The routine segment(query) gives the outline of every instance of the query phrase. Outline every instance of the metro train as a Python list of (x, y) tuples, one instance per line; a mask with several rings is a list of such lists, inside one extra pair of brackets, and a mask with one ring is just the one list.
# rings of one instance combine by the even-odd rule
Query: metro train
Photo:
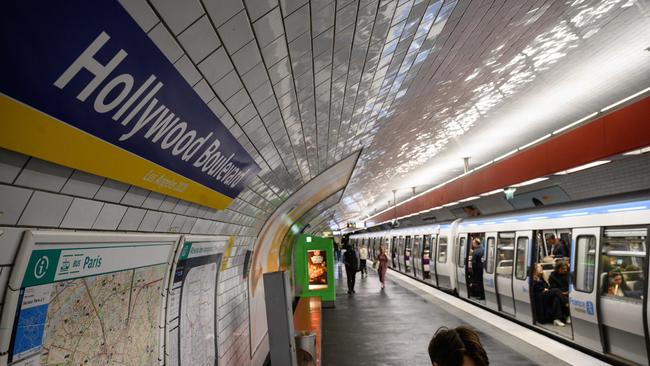
[[(612, 363), (650, 365), (650, 310), (648, 306), (648, 258), (650, 219), (650, 191), (632, 194), (535, 208), (494, 215), (460, 219), (450, 222), (349, 235), (350, 242), (354, 247), (367, 246), (371, 261), (379, 254), (379, 247), (383, 246), (389, 259), (389, 267), (444, 291), (451, 292), (461, 298), (562, 341), (599, 355)], [(568, 300), (570, 312), (570, 323), (557, 325), (537, 322), (531, 277), (533, 266), (541, 262), (546, 280), (557, 261), (569, 262), (569, 285)], [(472, 249), (469, 243), (474, 239), (479, 239), (483, 248), (483, 286), (478, 293), (470, 286)], [(562, 258), (550, 256), (554, 242), (567, 243), (570, 256)], [(608, 279), (618, 275), (616, 281)]]

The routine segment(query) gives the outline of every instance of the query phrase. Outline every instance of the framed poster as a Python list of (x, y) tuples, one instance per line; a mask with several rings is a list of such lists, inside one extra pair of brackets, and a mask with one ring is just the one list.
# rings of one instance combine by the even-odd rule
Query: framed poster
[(218, 365), (217, 314), (217, 302), (219, 274), (224, 253), (230, 240), (229, 236), (184, 236), (175, 256), (170, 276), (169, 293), (167, 300), (166, 340), (166, 364), (174, 366), (189, 366), (193, 365), (214, 366)]
[(163, 360), (163, 336), (161, 330), (164, 323), (164, 307), (171, 259), (178, 242), (178, 236), (168, 235), (26, 231), (10, 278), (0, 326), (0, 350), (3, 355), (0, 365), (27, 365), (78, 364), (91, 365), (122, 364), (126, 365), (161, 364)]
[(328, 286), (327, 276), (328, 272), (327, 256), (324, 250), (308, 250), (307, 253), (309, 290), (319, 290), (326, 289)]

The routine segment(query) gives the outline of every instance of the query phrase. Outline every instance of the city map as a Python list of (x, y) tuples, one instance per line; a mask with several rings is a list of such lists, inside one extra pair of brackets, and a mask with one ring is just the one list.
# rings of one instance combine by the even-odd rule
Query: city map
[(216, 305), (215, 303), (216, 279), (218, 268), (217, 263), (212, 262), (192, 268), (188, 272), (183, 283), (180, 323), (180, 333), (181, 365), (211, 366), (215, 365), (215, 332), (214, 325)]
[(159, 338), (158, 333), (160, 320), (163, 283), (165, 276), (166, 264), (161, 264), (148, 267), (59, 282), (52, 284), (41, 355), (41, 364), (50, 365), (153, 365), (158, 363)]

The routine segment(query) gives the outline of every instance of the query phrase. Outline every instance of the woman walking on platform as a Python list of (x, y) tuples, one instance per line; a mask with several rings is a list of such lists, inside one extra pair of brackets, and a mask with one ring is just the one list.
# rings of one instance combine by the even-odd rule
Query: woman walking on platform
[(382, 290), (385, 286), (385, 278), (387, 270), (388, 264), (388, 258), (385, 252), (385, 251), (384, 247), (380, 247), (380, 253), (377, 257), (376, 260), (378, 263), (377, 270), (381, 284), (381, 285)]

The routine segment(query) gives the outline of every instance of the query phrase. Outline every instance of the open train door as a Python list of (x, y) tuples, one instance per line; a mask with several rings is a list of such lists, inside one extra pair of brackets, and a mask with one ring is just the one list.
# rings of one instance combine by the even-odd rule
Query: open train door
[(528, 324), (532, 324), (533, 320), (530, 294), (530, 283), (529, 278), (532, 254), (532, 247), (533, 231), (517, 231), (515, 245), (515, 268), (513, 282), (513, 293), (515, 304), (516, 318)]
[(467, 244), (468, 234), (459, 234), (459, 235), (456, 241), (456, 247), (455, 256), (456, 258), (454, 267), (456, 271), (456, 278), (457, 282), (456, 287), (458, 291), (458, 295), (462, 298), (468, 298), (469, 296), (466, 273), (468, 245)]
[(598, 319), (597, 299), (598, 287), (596, 281), (596, 276), (599, 271), (598, 250), (601, 233), (601, 228), (584, 228), (574, 229), (572, 233), (573, 251), (570, 271), (572, 280), (569, 293), (570, 309), (575, 342), (599, 352), (604, 350)]
[(486, 239), (485, 252), (484, 256), (485, 260), (484, 267), (484, 273), (483, 277), (486, 306), (493, 310), (498, 311), (499, 309), (498, 298), (496, 292), (496, 276), (495, 272), (496, 254), (496, 242), (497, 232), (492, 232), (485, 235)]

